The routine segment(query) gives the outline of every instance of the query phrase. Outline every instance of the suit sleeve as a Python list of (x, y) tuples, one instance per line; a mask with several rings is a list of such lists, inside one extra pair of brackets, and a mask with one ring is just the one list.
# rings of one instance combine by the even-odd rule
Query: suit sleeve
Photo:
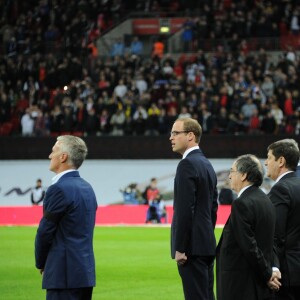
[(247, 205), (242, 201), (237, 200), (233, 202), (232, 207), (231, 217), (232, 225), (234, 229), (234, 233), (236, 240), (240, 247), (243, 253), (247, 260), (255, 271), (255, 273), (261, 276), (266, 283), (271, 277), (272, 271), (270, 265), (265, 258), (260, 248), (258, 247), (254, 232), (252, 228), (254, 218), (253, 211), (249, 205)]
[(182, 252), (186, 252), (187, 247), (189, 243), (191, 236), (192, 222), (194, 214), (195, 205), (196, 197), (196, 191), (195, 172), (193, 166), (186, 160), (182, 160), (178, 166), (176, 177), (176, 202), (177, 216), (176, 233), (175, 231), (176, 239), (175, 237), (176, 242), (175, 247), (176, 251)]
[(35, 242), (35, 253), (36, 267), (39, 269), (44, 269), (45, 265), (49, 251), (53, 242), (57, 227), (60, 220), (63, 216), (66, 210), (66, 206), (64, 194), (57, 186), (53, 185), (47, 191), (46, 196), (44, 202), (44, 209), (43, 216), (40, 222), (37, 232)]
[(286, 237), (286, 226), (288, 218), (288, 214), (290, 205), (290, 199), (288, 191), (284, 186), (278, 184), (273, 186), (270, 193), (268, 195), (275, 208), (276, 218), (275, 232), (274, 243), (274, 250), (275, 254), (274, 261), (274, 265), (280, 269), (279, 257), (283, 256), (285, 251)]
[(217, 203), (218, 195), (218, 191), (216, 186), (214, 187), (214, 191), (213, 198), (214, 196), (212, 203), (211, 217), (213, 226), (214, 229), (216, 224), (217, 218), (218, 202)]

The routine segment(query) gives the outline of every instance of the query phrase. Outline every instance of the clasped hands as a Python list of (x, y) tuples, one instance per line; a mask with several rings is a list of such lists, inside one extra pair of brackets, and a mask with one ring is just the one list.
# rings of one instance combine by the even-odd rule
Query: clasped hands
[(271, 290), (278, 291), (280, 289), (281, 285), (280, 281), (281, 277), (281, 272), (278, 270), (276, 270), (272, 272), (272, 275), (267, 284), (268, 286)]
[[(278, 270), (274, 270), (272, 273), (272, 275), (267, 284), (270, 289), (276, 291), (277, 291), (280, 289), (281, 285), (280, 281), (281, 277), (281, 272)], [(187, 256), (183, 253), (176, 251), (175, 256), (175, 260), (179, 266), (183, 266), (186, 262), (187, 260)]]

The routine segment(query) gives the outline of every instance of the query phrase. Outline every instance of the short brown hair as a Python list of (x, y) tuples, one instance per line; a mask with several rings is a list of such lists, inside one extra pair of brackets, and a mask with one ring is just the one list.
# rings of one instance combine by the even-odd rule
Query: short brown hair
[(189, 132), (193, 132), (195, 136), (195, 142), (199, 144), (202, 134), (202, 128), (198, 121), (194, 119), (190, 118), (180, 118), (176, 120), (178, 121), (182, 121), (183, 123), (183, 130)]

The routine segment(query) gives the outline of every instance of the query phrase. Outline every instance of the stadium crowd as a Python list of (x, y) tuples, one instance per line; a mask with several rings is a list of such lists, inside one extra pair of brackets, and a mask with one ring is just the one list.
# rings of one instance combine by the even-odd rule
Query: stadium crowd
[[(262, 44), (253, 52), (244, 38), (259, 35), (263, 37), (284, 34), (284, 30), (298, 37), (299, 31), (298, 17), (299, 9), (295, 1), (278, 1), (274, 4), (269, 1), (202, 1), (197, 10), (201, 17), (185, 22), (182, 36), (188, 27), (192, 27), (192, 43), (183, 41), (187, 51), (193, 50), (192, 54), (177, 55), (166, 53), (162, 57), (138, 55), (129, 49), (120, 56), (103, 57), (95, 52), (94, 41), (106, 30), (121, 19), (131, 7), (126, 7), (126, 1), (45, 1), (2, 1), (1, 36), (3, 46), (0, 65), (0, 135), (46, 136), (67, 133), (82, 135), (155, 135), (168, 134), (175, 119), (182, 116), (196, 118), (201, 124), (205, 133), (222, 134), (277, 134), (300, 134), (300, 90), (299, 83), (300, 61), (295, 48), (289, 46), (278, 61), (273, 60)], [(182, 1), (162, 1), (133, 1), (145, 11), (178, 10), (184, 8), (189, 11), (193, 1), (186, 1), (185, 7)], [(213, 41), (215, 37), (230, 38), (227, 46), (216, 44), (210, 52), (203, 51), (199, 33)], [(208, 18), (206, 32), (202, 34), (198, 23), (204, 15)], [(260, 24), (263, 18), (268, 26)]]

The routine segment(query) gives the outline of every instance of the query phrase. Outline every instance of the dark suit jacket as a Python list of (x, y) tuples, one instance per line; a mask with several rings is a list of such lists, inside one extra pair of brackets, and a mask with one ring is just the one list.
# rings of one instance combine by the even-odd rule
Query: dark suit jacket
[(80, 177), (78, 171), (64, 174), (57, 182), (48, 188), (44, 201), (44, 214), (40, 222), (35, 241), (35, 251), (36, 267), (40, 269), (44, 269), (43, 281), (42, 285), (44, 289), (63, 289), (87, 287), (95, 286), (95, 265), (93, 249), (93, 233), (95, 222), (95, 216), (97, 208), (96, 198), (93, 190), (89, 183), (88, 183)]
[(176, 251), (185, 252), (187, 256), (193, 255), (198, 256), (214, 256), (216, 244), (214, 233), (214, 229), (216, 221), (217, 203), (217, 180), (215, 172), (210, 162), (205, 157), (200, 150), (194, 150), (188, 154), (186, 158), (181, 160), (177, 168), (174, 185), (174, 203), (173, 207), (174, 211), (171, 229), (171, 255), (174, 259)]
[(270, 198), (275, 207), (276, 215), (275, 243), (277, 256), (276, 257), (275, 264), (279, 267), (282, 274), (282, 279), (281, 281), (284, 286), (300, 286), (300, 178), (296, 176), (296, 172), (292, 172), (285, 175), (273, 186), (269, 194), (269, 198)]
[(255, 186), (251, 186), (243, 192), (241, 196), (233, 202), (231, 214), (225, 226), (217, 248), (217, 261), (216, 265), (217, 271), (217, 300), (257, 300), (266, 298), (270, 295), (270, 291), (267, 286), (267, 282), (271, 278), (272, 272), (273, 239), (275, 228), (275, 213), (273, 205), (265, 193)]
[(296, 174), (299, 178), (300, 176), (300, 167), (298, 164), (296, 171)]

